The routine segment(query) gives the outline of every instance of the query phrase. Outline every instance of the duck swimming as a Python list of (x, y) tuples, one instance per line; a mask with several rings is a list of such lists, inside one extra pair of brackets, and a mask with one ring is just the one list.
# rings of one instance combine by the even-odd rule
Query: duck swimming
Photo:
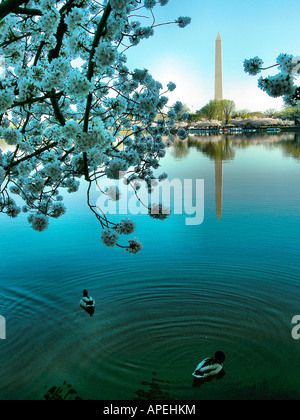
[(80, 307), (83, 309), (92, 316), (94, 314), (95, 308), (95, 301), (92, 297), (88, 295), (88, 292), (85, 288), (83, 291), (83, 296), (81, 300), (80, 301)]
[(213, 357), (204, 359), (203, 361), (198, 364), (193, 374), (192, 375), (196, 378), (203, 379), (217, 376), (223, 369), (223, 364), (225, 360), (225, 355), (222, 351), (217, 351)]

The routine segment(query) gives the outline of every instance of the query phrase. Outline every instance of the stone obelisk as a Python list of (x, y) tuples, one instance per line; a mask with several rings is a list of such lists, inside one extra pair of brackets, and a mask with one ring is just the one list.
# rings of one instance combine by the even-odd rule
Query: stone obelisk
[(222, 61), (222, 42), (219, 32), (216, 39), (215, 56), (215, 100), (222, 100), (223, 98), (223, 82)]

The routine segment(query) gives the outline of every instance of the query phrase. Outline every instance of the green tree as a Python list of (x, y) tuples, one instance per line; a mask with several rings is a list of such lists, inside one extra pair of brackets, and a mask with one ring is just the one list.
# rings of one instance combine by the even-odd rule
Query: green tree
[(271, 118), (275, 117), (277, 113), (276, 109), (272, 108), (269, 108), (271, 109), (267, 109), (263, 114), (265, 114), (263, 115), (269, 118)]
[(218, 109), (218, 101), (212, 100), (210, 100), (208, 104), (206, 104), (202, 109), (201, 107), (200, 113), (203, 117), (208, 119), (210, 121), (217, 117)]
[(225, 120), (226, 125), (236, 109), (234, 101), (228, 100), (211, 100), (203, 107), (198, 111), (194, 117), (196, 121), (197, 115), (199, 118), (205, 118), (209, 120), (217, 119), (221, 121)]
[(286, 106), (283, 111), (278, 114), (278, 117), (283, 119), (295, 121), (296, 126), (297, 125), (300, 125), (300, 107), (299, 105), (295, 107), (287, 106)]
[(228, 123), (232, 116), (236, 108), (234, 101), (225, 99), (220, 101), (219, 106), (222, 112), (222, 116), (225, 121), (225, 124), (229, 124)]
[(247, 109), (243, 109), (241, 110), (237, 110), (233, 113), (232, 118), (250, 118), (251, 114), (251, 112)]

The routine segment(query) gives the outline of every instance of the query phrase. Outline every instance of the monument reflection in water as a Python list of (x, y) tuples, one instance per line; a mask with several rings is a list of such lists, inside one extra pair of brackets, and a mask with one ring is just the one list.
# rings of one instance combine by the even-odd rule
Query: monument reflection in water
[(259, 136), (235, 135), (203, 135), (191, 134), (185, 144), (185, 145), (175, 142), (174, 147), (181, 149), (181, 156), (183, 156), (189, 147), (194, 147), (212, 160), (214, 160), (215, 168), (215, 190), (216, 212), (216, 216), (219, 221), (222, 217), (223, 201), (223, 176), (224, 172), (223, 163), (235, 159), (235, 147), (240, 148), (244, 148), (252, 145), (269, 144), (281, 148), (286, 156), (291, 156), (300, 160), (300, 134), (283, 134)]

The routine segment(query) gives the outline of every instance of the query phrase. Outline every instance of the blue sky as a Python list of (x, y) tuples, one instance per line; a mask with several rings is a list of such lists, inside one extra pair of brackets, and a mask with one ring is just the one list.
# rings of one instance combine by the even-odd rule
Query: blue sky
[[(223, 46), (223, 75), (224, 97), (235, 101), (238, 109), (263, 110), (270, 108), (282, 109), (283, 100), (271, 98), (257, 87), (257, 77), (252, 77), (245, 74), (243, 70), (243, 62), (245, 58), (251, 58), (257, 55), (263, 59), (266, 66), (274, 64), (278, 55), (285, 52), (296, 56), (300, 55), (300, 34), (298, 28), (300, 7), (299, 0), (291, 0), (285, 5), (282, 1), (274, 0), (254, 0), (245, 3), (239, 0), (214, 0), (210, 1), (194, 0), (169, 0), (169, 4), (163, 7), (157, 6), (154, 10), (157, 23), (169, 22), (175, 20), (179, 16), (189, 16), (193, 19), (191, 25), (182, 30), (177, 25), (169, 25), (156, 28), (154, 37), (144, 41), (138, 46), (128, 51), (128, 67), (148, 68), (154, 78), (164, 83), (172, 81), (178, 85), (176, 91), (169, 95), (171, 103), (181, 100), (189, 106), (192, 111), (199, 109), (214, 97), (214, 80), (215, 40), (218, 32), (220, 32)], [(142, 19), (143, 26), (151, 25), (151, 19)], [(263, 73), (267, 75), (275, 74), (274, 70)]]

